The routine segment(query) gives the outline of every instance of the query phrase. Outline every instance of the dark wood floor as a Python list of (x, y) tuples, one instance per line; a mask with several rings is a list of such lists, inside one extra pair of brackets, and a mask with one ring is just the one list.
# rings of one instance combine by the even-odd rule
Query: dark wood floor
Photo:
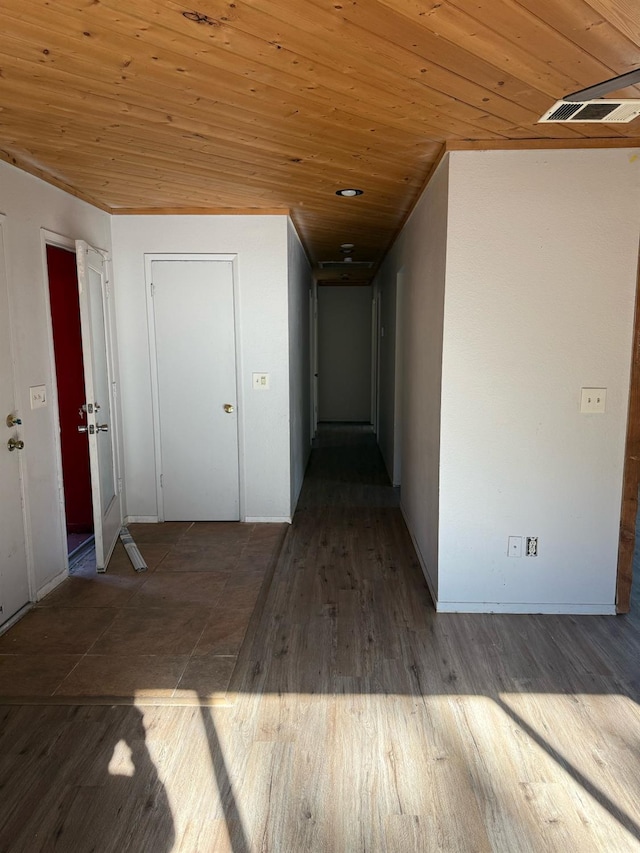
[(265, 594), (287, 530), (287, 524), (244, 524), (229, 522), (172, 522), (164, 524), (135, 524), (129, 525), (148, 567), (144, 572), (136, 573), (122, 544), (118, 542), (106, 573), (96, 573), (93, 549), (74, 569), (72, 574), (0, 638), (0, 703), (23, 704), (38, 702), (70, 704), (121, 703), (192, 704), (204, 701), (225, 705), (228, 685), (258, 599)]
[(435, 614), (404, 525), (371, 434), (326, 429), (312, 459), (298, 509), (275, 570), (269, 593), (241, 650), (232, 683), (236, 701), (232, 708), (107, 707), (7, 707), (0, 709), (0, 851), (273, 851), (279, 853), (306, 851), (630, 851), (640, 850), (640, 622), (637, 599), (628, 617), (582, 617)]

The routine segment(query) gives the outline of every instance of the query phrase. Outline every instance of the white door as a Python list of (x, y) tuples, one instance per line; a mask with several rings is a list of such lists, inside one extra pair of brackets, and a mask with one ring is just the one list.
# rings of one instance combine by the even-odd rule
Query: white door
[(19, 420), (15, 407), (14, 382), (8, 295), (1, 221), (0, 222), (0, 427), (2, 438), (0, 442), (0, 482), (2, 489), (0, 504), (0, 624), (8, 620), (30, 600), (26, 554), (22, 499), (21, 454), (25, 452), (20, 448), (21, 434), (21, 423), (12, 424), (12, 420)]
[(223, 260), (154, 260), (151, 264), (152, 311), (150, 316), (157, 373), (154, 392), (158, 443), (159, 516), (161, 520), (239, 520), (239, 484), (236, 361), (233, 274), (232, 261)]
[(86, 398), (86, 421), (78, 428), (88, 431), (97, 571), (105, 571), (122, 525), (122, 513), (117, 454), (117, 443), (111, 351), (111, 319), (104, 259), (101, 253), (81, 241), (76, 241), (76, 251)]

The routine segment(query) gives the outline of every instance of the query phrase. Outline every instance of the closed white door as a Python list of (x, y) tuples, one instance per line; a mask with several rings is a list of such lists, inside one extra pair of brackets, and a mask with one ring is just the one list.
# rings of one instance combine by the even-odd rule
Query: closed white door
[(98, 571), (105, 571), (122, 526), (122, 506), (119, 481), (113, 373), (111, 354), (111, 314), (104, 259), (101, 253), (81, 241), (76, 241), (76, 249), (86, 400), (86, 422), (78, 425), (81, 430), (88, 432), (94, 521), (96, 567)]
[(22, 428), (20, 423), (12, 424), (13, 420), (21, 420), (15, 408), (14, 382), (8, 295), (1, 221), (0, 222), (0, 434), (0, 482), (2, 489), (0, 504), (0, 624), (9, 619), (29, 602), (30, 596), (26, 555), (22, 500), (21, 455), (27, 451), (21, 448)]
[(323, 285), (318, 287), (318, 421), (371, 423), (373, 415), (372, 406), (372, 285), (351, 285), (345, 286)]
[(161, 520), (239, 520), (239, 476), (233, 266), (230, 260), (156, 260), (151, 263), (152, 323), (152, 358), (155, 350), (156, 379), (154, 396), (158, 438), (159, 512)]

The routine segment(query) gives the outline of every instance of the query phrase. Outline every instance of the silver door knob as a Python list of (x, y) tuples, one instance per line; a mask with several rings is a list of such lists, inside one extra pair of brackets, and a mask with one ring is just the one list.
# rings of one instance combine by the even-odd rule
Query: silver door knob
[(226, 413), (233, 413), (234, 411), (234, 407), (232, 404), (226, 403), (228, 404), (224, 404), (223, 408)]
[(77, 429), (79, 433), (87, 433), (88, 431), (88, 426), (86, 425), (78, 425)]
[(17, 450), (22, 450), (24, 447), (24, 441), (14, 438), (10, 438), (7, 443), (7, 447), (10, 452)]
[(96, 432), (108, 432), (109, 426), (108, 428), (108, 424), (103, 424), (101, 425), (96, 425)]

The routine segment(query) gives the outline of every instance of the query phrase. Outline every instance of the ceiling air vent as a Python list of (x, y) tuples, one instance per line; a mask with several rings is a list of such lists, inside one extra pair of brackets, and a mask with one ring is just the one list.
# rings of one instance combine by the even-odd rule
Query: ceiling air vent
[(540, 118), (539, 123), (559, 122), (612, 123), (628, 123), (640, 115), (640, 100), (630, 99), (611, 100), (601, 99), (595, 100), (574, 101), (562, 100), (558, 101)]
[(356, 261), (346, 257), (344, 260), (332, 261), (319, 261), (318, 265), (321, 269), (326, 270), (351, 268), (366, 269), (371, 269), (373, 265), (373, 261)]

